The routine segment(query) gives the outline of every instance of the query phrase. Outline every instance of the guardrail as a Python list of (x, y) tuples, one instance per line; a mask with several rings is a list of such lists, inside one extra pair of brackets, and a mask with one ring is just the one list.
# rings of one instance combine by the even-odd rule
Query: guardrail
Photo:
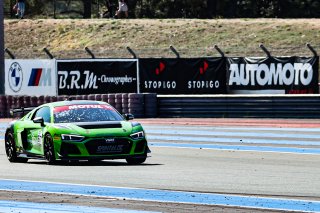
[(320, 118), (320, 95), (197, 95), (199, 96), (191, 95), (158, 95), (158, 113), (159, 117), (178, 117), (229, 118), (242, 118), (240, 117), (248, 118), (252, 117), (259, 118)]

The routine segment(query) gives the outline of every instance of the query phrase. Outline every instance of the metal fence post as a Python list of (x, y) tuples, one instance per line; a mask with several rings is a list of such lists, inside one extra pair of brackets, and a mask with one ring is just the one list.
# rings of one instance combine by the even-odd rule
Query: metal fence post
[(306, 45), (313, 54), (316, 58), (318, 55), (315, 49), (308, 43)]
[(180, 58), (180, 55), (176, 49), (171, 45), (169, 46), (171, 47), (169, 47), (171, 51), (175, 54), (177, 58)]
[(259, 47), (264, 51), (267, 56), (267, 57), (271, 57), (271, 54), (269, 50), (267, 50), (267, 48), (262, 44), (260, 44)]
[(214, 48), (218, 51), (222, 58), (226, 56), (225, 55), (223, 51), (216, 45), (214, 45)]
[(44, 47), (43, 50), (47, 55), (50, 59), (53, 59), (54, 57), (46, 47)]
[(92, 59), (95, 59), (95, 56), (92, 52), (88, 47), (85, 47), (85, 51), (90, 55)]
[(128, 46), (126, 48), (133, 57), (134, 58), (136, 59), (137, 57), (136, 53)]

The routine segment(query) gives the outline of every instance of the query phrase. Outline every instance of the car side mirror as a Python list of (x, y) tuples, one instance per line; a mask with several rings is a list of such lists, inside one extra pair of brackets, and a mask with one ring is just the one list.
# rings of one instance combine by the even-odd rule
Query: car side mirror
[(123, 117), (126, 118), (124, 119), (128, 121), (129, 120), (133, 120), (134, 119), (134, 115), (130, 114), (124, 114)]
[(38, 123), (42, 125), (40, 126), (44, 126), (44, 119), (41, 117), (37, 117), (33, 119), (34, 124), (35, 123)]

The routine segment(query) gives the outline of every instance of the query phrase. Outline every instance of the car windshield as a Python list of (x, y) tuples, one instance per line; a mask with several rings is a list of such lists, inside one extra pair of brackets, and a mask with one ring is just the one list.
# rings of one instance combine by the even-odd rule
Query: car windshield
[(119, 121), (123, 120), (123, 118), (115, 109), (108, 105), (98, 104), (88, 104), (84, 105), (75, 105), (61, 106), (55, 107), (53, 111), (54, 113), (54, 123), (63, 123), (84, 122), (107, 121)]

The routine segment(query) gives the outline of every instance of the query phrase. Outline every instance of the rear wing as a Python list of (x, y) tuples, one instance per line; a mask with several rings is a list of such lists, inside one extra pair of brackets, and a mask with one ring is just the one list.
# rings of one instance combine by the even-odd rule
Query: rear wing
[(15, 108), (10, 110), (10, 115), (13, 117), (18, 114), (19, 116), (16, 117), (22, 117), (27, 113), (31, 111), (37, 107), (25, 107), (27, 108), (21, 107), (23, 108)]

